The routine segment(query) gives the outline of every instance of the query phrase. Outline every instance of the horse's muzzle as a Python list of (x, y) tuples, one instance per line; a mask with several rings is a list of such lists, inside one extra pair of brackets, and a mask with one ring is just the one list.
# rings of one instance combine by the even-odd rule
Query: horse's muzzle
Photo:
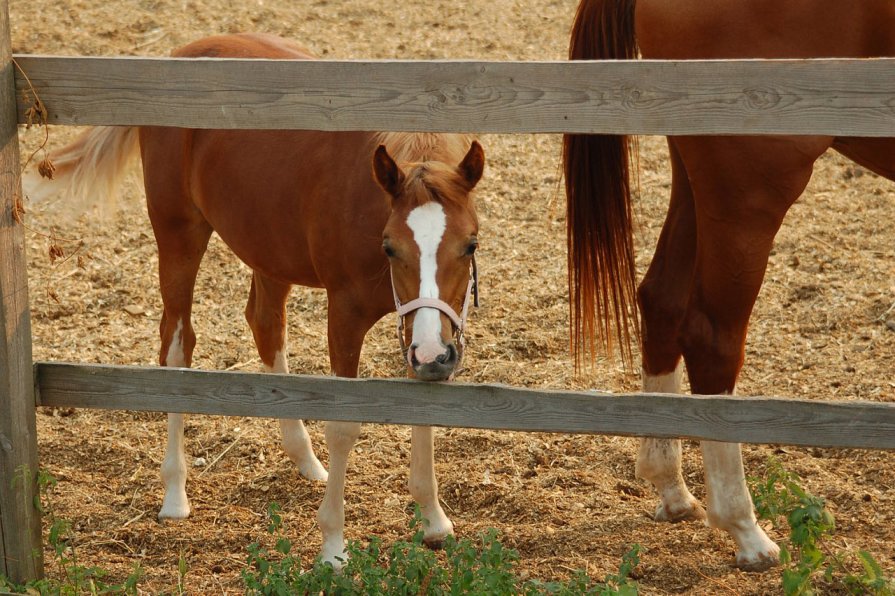
[(408, 363), (410, 364), (416, 378), (425, 381), (445, 381), (451, 378), (455, 371), (459, 360), (459, 355), (455, 343), (451, 342), (445, 346), (445, 351), (437, 356), (433, 359), (425, 362), (420, 362), (416, 355), (416, 346), (411, 344), (408, 355)]

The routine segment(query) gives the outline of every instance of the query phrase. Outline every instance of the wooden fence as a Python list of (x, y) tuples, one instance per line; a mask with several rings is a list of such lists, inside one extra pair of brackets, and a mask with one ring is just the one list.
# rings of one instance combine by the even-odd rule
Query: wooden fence
[(0, 272), (0, 572), (20, 581), (42, 574), (39, 515), (33, 505), (36, 495), (37, 445), (34, 405), (68, 406), (523, 430), (694, 438), (738, 442), (895, 449), (895, 403), (823, 402), (757, 397), (610, 395), (588, 392), (536, 391), (489, 385), (443, 384), (124, 367), (32, 363), (23, 227), (17, 204), (21, 195), (17, 125), (27, 122), (36, 89), (53, 124), (159, 125), (204, 128), (296, 128), (330, 130), (389, 130), (515, 133), (552, 132), (678, 134), (811, 134), (895, 137), (895, 60), (742, 61), (539, 63), (455, 61), (400, 62), (193, 60), (128, 58), (69, 58), (26, 56), (11, 56), (7, 0), (0, 3)]
[[(538, 62), (418, 61), (264, 61), (239, 59), (101, 58), (16, 56), (46, 105), (50, 123), (77, 125), (157, 125), (202, 128), (298, 128), (328, 130), (393, 130), (490, 133), (581, 133), (682, 134), (781, 133), (895, 137), (895, 90), (892, 85), (893, 60), (807, 60)], [(31, 103), (20, 101), (29, 84), (17, 75), (18, 118), (21, 123)]]

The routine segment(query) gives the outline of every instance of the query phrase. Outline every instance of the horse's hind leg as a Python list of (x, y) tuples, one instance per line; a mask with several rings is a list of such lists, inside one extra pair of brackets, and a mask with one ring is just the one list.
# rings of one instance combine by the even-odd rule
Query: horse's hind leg
[(852, 160), (877, 174), (895, 182), (895, 138), (869, 138), (837, 137), (832, 146), (835, 150)]
[[(196, 339), (191, 323), (191, 312), (194, 286), (198, 269), (212, 231), (209, 225), (196, 212), (192, 218), (166, 218), (150, 206), (150, 214), (155, 232), (159, 251), (159, 267), (160, 289), (164, 308), (160, 327), (161, 345), (159, 359), (161, 366), (190, 367)], [(190, 507), (185, 488), (187, 471), (183, 440), (184, 414), (172, 413), (168, 415), (168, 439), (165, 457), (162, 464), (161, 473), (165, 491), (162, 507), (158, 515), (159, 519), (184, 519), (190, 514)], [(147, 182), (147, 196), (151, 196), (151, 186)]]
[(301, 475), (308, 479), (325, 482), (328, 477), (328, 473), (314, 453), (311, 440), (302, 420), (294, 419), (279, 419), (283, 448), (287, 455), (297, 466)]
[[(669, 143), (672, 168), (672, 187), (670, 205), (652, 262), (638, 290), (643, 330), (643, 391), (659, 393), (680, 393), (683, 367), (679, 337), (680, 328), (686, 309), (692, 275), (696, 240), (695, 217), (692, 192), (686, 172), (674, 145)], [(640, 443), (635, 472), (636, 476), (652, 483), (658, 492), (661, 500), (654, 515), (656, 520), (673, 522), (694, 519), (704, 519), (705, 511), (688, 489), (681, 472), (681, 441), (677, 439), (643, 438)]]
[[(262, 362), (268, 372), (286, 374), (288, 370), (285, 347), (287, 338), (286, 315), (286, 303), (291, 286), (274, 280), (256, 272), (253, 276), (249, 298), (245, 313), (246, 318), (250, 326)], [(297, 466), (301, 474), (308, 479), (326, 481), (327, 473), (315, 455), (309, 434), (301, 420), (281, 419), (280, 424), (284, 451)]]
[[(699, 394), (733, 394), (744, 357), (748, 321), (763, 280), (774, 238), (787, 210), (803, 191), (810, 177), (814, 161), (830, 144), (831, 139), (815, 137), (789, 138), (724, 138), (676, 139), (694, 190), (697, 228), (696, 263), (689, 303), (681, 330), (681, 344), (693, 393)], [(739, 444), (702, 441), (702, 449), (706, 475), (707, 509), (709, 525), (728, 531), (737, 544), (736, 565), (744, 569), (759, 570), (777, 564), (779, 549), (757, 524), (746, 482)]]

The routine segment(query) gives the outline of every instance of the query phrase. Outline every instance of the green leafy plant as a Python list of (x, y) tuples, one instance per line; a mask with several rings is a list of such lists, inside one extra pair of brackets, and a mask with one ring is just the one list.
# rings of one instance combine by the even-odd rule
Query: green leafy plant
[(640, 545), (635, 544), (624, 554), (617, 574), (608, 574), (602, 583), (592, 581), (583, 570), (577, 570), (568, 582), (558, 582), (542, 583), (534, 581), (527, 583), (526, 595), (543, 594), (553, 594), (561, 596), (572, 596), (583, 594), (602, 596), (618, 595), (623, 596), (636, 596), (638, 592), (638, 586), (631, 578), (631, 574), (639, 562)]
[(242, 576), (247, 594), (362, 594), (372, 596), (385, 595), (534, 594), (554, 594), (561, 595), (584, 594), (607, 595), (612, 594), (637, 595), (637, 586), (629, 576), (639, 562), (639, 546), (635, 544), (624, 557), (618, 573), (609, 575), (604, 582), (594, 582), (581, 570), (568, 582), (541, 582), (534, 580), (523, 581), (515, 573), (515, 566), (519, 559), (518, 552), (501, 545), (495, 530), (489, 530), (479, 535), (475, 540), (447, 538), (441, 555), (423, 545), (423, 521), (418, 508), (411, 524), (412, 538), (408, 541), (399, 541), (387, 548), (374, 536), (365, 548), (357, 541), (349, 541), (346, 549), (348, 557), (341, 571), (336, 572), (330, 564), (316, 560), (310, 569), (303, 569), (300, 558), (292, 554), (292, 543), (283, 536), (281, 511), (278, 505), (271, 504), (268, 511), (270, 522), (268, 529), (276, 540), (273, 552), (255, 543), (249, 546), (248, 565)]
[(769, 521), (778, 529), (783, 525), (781, 520), (785, 520), (789, 530), (789, 539), (780, 544), (780, 557), (783, 568), (782, 587), (787, 596), (807, 596), (815, 593), (818, 581), (822, 578), (828, 586), (838, 584), (854, 594), (873, 594), (879, 596), (892, 596), (895, 592), (895, 581), (887, 577), (880, 565), (867, 551), (829, 553), (823, 540), (835, 531), (835, 520), (822, 497), (815, 496), (803, 488), (797, 474), (787, 471), (776, 458), (768, 458), (764, 478), (750, 478), (750, 489), (758, 517)]
[(178, 558), (178, 573), (177, 592), (178, 596), (186, 595), (185, 580), (189, 568), (188, 563), (182, 551)]
[[(600, 583), (579, 569), (568, 582), (544, 582), (520, 579), (515, 572), (519, 553), (502, 545), (495, 530), (488, 530), (473, 540), (448, 537), (443, 553), (436, 553), (423, 544), (423, 520), (418, 508), (411, 523), (412, 537), (409, 541), (399, 541), (386, 548), (380, 539), (372, 537), (365, 548), (359, 541), (350, 541), (346, 550), (348, 558), (342, 570), (337, 573), (330, 564), (318, 560), (308, 569), (303, 569), (300, 558), (292, 553), (292, 542), (284, 536), (281, 508), (273, 503), (268, 508), (269, 519), (268, 532), (275, 538), (272, 552), (256, 543), (249, 546), (248, 566), (242, 573), (246, 594), (332, 594), (397, 595), (522, 594), (529, 596), (544, 594), (567, 596), (582, 594), (635, 596), (639, 590), (630, 575), (639, 562), (640, 547), (635, 545), (624, 555), (618, 573), (610, 574)], [(19, 585), (0, 575), (0, 592), (71, 596), (83, 594), (136, 594), (143, 572), (138, 564), (122, 584), (107, 582), (108, 572), (100, 568), (82, 565), (77, 558), (76, 541), (70, 522), (56, 517), (52, 504), (52, 493), (58, 481), (46, 471), (38, 473), (39, 499), (35, 504), (44, 516), (48, 543), (52, 551), (56, 577), (49, 577)], [(182, 552), (178, 559), (178, 582), (175, 593), (184, 595), (188, 563)]]
[[(63, 596), (85, 594), (137, 594), (137, 587), (142, 575), (142, 568), (137, 564), (122, 584), (106, 583), (108, 573), (101, 568), (81, 565), (78, 560), (75, 546), (76, 540), (69, 521), (56, 517), (52, 504), (52, 492), (58, 480), (45, 470), (39, 470), (37, 477), (39, 493), (35, 505), (43, 516), (47, 533), (47, 542), (50, 546), (53, 554), (53, 560), (62, 577), (58, 579), (48, 577), (22, 584), (16, 584), (0, 574), (0, 589), (16, 593), (59, 595)], [(31, 474), (26, 470), (19, 470), (23, 477), (28, 478)]]

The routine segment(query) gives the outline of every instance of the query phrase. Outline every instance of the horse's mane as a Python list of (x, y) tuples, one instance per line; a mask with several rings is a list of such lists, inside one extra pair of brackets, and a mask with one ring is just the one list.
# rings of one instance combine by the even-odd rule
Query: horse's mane
[(394, 160), (399, 163), (438, 161), (450, 164), (459, 164), (475, 138), (473, 135), (457, 134), (395, 132), (380, 132), (375, 135), (374, 143), (384, 145)]
[(406, 170), (408, 192), (421, 203), (433, 200), (440, 202), (458, 200), (467, 196), (469, 190), (462, 188), (455, 167), (460, 164), (474, 139), (474, 135), (395, 132), (386, 132), (375, 135), (374, 142), (385, 146), (391, 157)]

